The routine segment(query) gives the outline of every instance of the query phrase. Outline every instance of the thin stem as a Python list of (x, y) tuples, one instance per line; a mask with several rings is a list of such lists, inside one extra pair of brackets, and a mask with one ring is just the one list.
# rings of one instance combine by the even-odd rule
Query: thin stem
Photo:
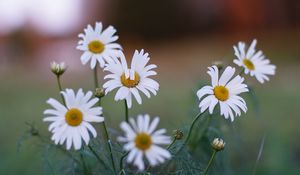
[(244, 74), (244, 69), (243, 67), (238, 75), (242, 76), (243, 72)]
[(192, 123), (187, 136), (184, 142), (180, 148), (177, 152), (176, 154), (179, 153), (188, 142), (190, 138), (192, 131), (193, 128), (196, 122), (204, 112), (203, 113), (199, 112), (201, 113), (198, 113), (196, 117), (194, 119)]
[(104, 133), (105, 139), (106, 139), (110, 154), (111, 161), (115, 175), (116, 173), (116, 169), (113, 156), (112, 149), (111, 141), (108, 134), (107, 128), (105, 122), (101, 122), (103, 123), (104, 131), (105, 131)]
[(168, 151), (174, 143), (175, 143), (177, 139), (174, 137), (172, 142), (171, 143), (167, 148)]
[(262, 138), (259, 150), (255, 164), (252, 172), (252, 175), (255, 175), (256, 174), (256, 170), (259, 162), (262, 155), (262, 154), (264, 147), (265, 140), (266, 136), (266, 134), (264, 134), (263, 138)]
[(99, 162), (105, 166), (106, 168), (110, 169), (110, 167), (101, 159), (97, 153), (93, 148), (92, 146), (88, 145), (89, 148), (95, 156)]
[(128, 152), (127, 152), (121, 157), (120, 162), (120, 170), (122, 173), (123, 169), (123, 161), (125, 157), (130, 153)]
[[(94, 69), (94, 81), (95, 91), (98, 87), (99, 89), (98, 75), (97, 71), (98, 63), (96, 63), (96, 65)], [(99, 98), (98, 105), (101, 106), (102, 106), (101, 103), (101, 98)]]
[(217, 152), (216, 150), (213, 150), (213, 153), (210, 159), (206, 168), (204, 172), (204, 175), (207, 175), (209, 169), (214, 159)]
[(94, 69), (94, 81), (95, 89), (99, 87), (98, 78), (97, 69), (98, 65), (97, 63)]
[(124, 105), (125, 103), (125, 120), (128, 124), (129, 119), (128, 121), (128, 113), (129, 113), (127, 104), (127, 100), (123, 100), (125, 101)]
[(82, 153), (80, 153), (80, 157), (82, 162), (84, 173), (85, 175), (89, 175), (90, 173), (85, 161)]
[(63, 104), (66, 106), (65, 100), (63, 95), (61, 94), (62, 88), (61, 84), (60, 77), (59, 75), (55, 76), (57, 77), (57, 80), (58, 86), (62, 100)]

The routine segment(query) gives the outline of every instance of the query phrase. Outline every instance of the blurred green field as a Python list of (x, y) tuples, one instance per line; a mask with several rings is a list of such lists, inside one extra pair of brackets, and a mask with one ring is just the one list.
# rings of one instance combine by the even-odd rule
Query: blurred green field
[[(249, 106), (249, 112), (241, 117), (236, 118), (235, 122), (231, 124), (220, 116), (212, 120), (220, 120), (228, 125), (235, 125), (231, 129), (221, 128), (227, 142), (225, 151), (221, 154), (230, 154), (230, 159), (226, 161), (232, 169), (233, 174), (251, 174), (259, 148), (261, 139), (265, 132), (266, 138), (261, 160), (257, 168), (257, 174), (266, 174), (279, 175), (284, 174), (295, 175), (300, 173), (300, 140), (298, 136), (300, 119), (299, 113), (300, 87), (299, 77), (300, 73), (299, 46), (290, 42), (291, 47), (285, 46), (285, 49), (278, 49), (280, 44), (289, 39), (277, 41), (274, 45), (269, 45), (272, 41), (264, 41), (265, 52), (277, 67), (277, 75), (271, 78), (271, 82), (261, 85), (250, 79), (250, 81), (256, 92), (261, 112), (260, 116), (255, 116), (253, 104), (248, 95), (244, 95)], [(43, 159), (33, 141), (25, 141), (20, 150), (17, 151), (17, 141), (28, 128), (24, 123), (33, 121), (43, 134), (47, 135), (47, 124), (42, 122), (43, 110), (49, 107), (45, 102), (49, 97), (59, 98), (54, 76), (48, 70), (47, 65), (34, 65), (28, 68), (23, 65), (17, 65), (1, 72), (0, 79), (0, 110), (1, 114), (0, 131), (0, 174), (21, 174), (25, 175), (40, 174), (45, 174)], [(150, 99), (143, 98), (143, 105), (139, 106), (135, 103), (129, 115), (134, 116), (139, 113), (148, 113), (152, 116), (156, 115), (161, 117), (162, 122), (159, 126), (168, 128), (169, 134), (174, 129), (189, 124), (193, 117), (191, 114), (197, 109), (198, 101), (195, 96), (195, 92), (199, 85), (204, 83), (209, 79), (205, 69), (213, 61), (225, 53), (227, 48), (229, 53), (225, 54), (227, 62), (230, 62), (231, 47), (226, 41), (215, 46), (213, 41), (209, 43), (202, 41), (199, 47), (194, 45), (198, 41), (192, 40), (152, 47), (147, 44), (154, 63), (159, 65), (158, 70), (159, 74), (156, 78), (160, 83), (161, 87), (157, 96)], [(84, 90), (93, 89), (92, 71), (83, 66), (81, 71), (69, 70), (63, 78), (63, 86), (77, 89), (82, 86)], [(116, 103), (112, 101), (114, 93), (106, 97), (103, 102), (104, 112), (110, 127), (118, 129), (118, 124), (123, 118), (123, 102)], [(183, 50), (170, 52), (177, 43), (184, 45)], [(158, 59), (167, 55), (174, 60), (166, 59)], [(215, 49), (221, 52), (214, 53)], [(203, 55), (198, 55), (203, 51)]]

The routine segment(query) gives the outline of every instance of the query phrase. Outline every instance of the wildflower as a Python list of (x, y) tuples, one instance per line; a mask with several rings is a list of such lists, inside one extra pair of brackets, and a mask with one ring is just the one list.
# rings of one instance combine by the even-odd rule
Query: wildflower
[(84, 94), (81, 88), (78, 91), (76, 95), (72, 89), (67, 89), (61, 92), (65, 100), (66, 106), (63, 105), (56, 100), (51, 98), (47, 102), (55, 109), (48, 109), (43, 112), (46, 117), (42, 120), (46, 122), (52, 122), (49, 126), (49, 131), (53, 133), (52, 137), (51, 139), (57, 144), (62, 144), (66, 141), (66, 149), (70, 149), (73, 144), (75, 150), (80, 149), (82, 144), (82, 140), (87, 144), (89, 143), (90, 137), (89, 131), (94, 138), (97, 134), (96, 131), (90, 123), (91, 122), (103, 122), (104, 118), (100, 116), (102, 113), (102, 107), (92, 107), (99, 100), (96, 98), (91, 98), (93, 93), (90, 91)]
[[(208, 67), (209, 71), (207, 73), (211, 76), (212, 86), (205, 86), (198, 90), (197, 95), (201, 101), (199, 105), (201, 112), (203, 112), (207, 109), (209, 109), (209, 113), (212, 114), (215, 107), (219, 102), (220, 106), (220, 112), (227, 120), (229, 116), (232, 122), (233, 121), (235, 115), (241, 116), (241, 108), (245, 113), (247, 110), (246, 102), (238, 94), (248, 91), (247, 85), (243, 84), (244, 78), (238, 75), (232, 79), (236, 69), (229, 66), (225, 69), (219, 80), (219, 69), (215, 66), (211, 66), (213, 67)], [(233, 111), (236, 112), (234, 116)], [(205, 95), (206, 97), (202, 99)]]
[(66, 68), (65, 63), (63, 62), (59, 63), (53, 62), (49, 65), (51, 66), (51, 70), (55, 75), (59, 76), (61, 75), (65, 72)]
[(269, 59), (266, 59), (261, 50), (256, 52), (255, 48), (257, 41), (258, 40), (254, 39), (251, 44), (247, 51), (246, 52), (245, 45), (247, 45), (243, 42), (239, 42), (237, 46), (233, 46), (237, 60), (236, 58), (233, 62), (239, 66), (241, 66), (244, 68), (244, 72), (245, 74), (249, 74), (250, 72), (250, 76), (255, 76), (257, 80), (261, 83), (264, 83), (265, 80), (269, 81), (269, 77), (266, 75), (274, 75), (275, 73), (276, 66), (271, 64)]
[(125, 133), (125, 137), (118, 137), (118, 141), (122, 142), (126, 142), (124, 149), (129, 152), (127, 159), (127, 163), (133, 162), (133, 164), (137, 166), (139, 170), (144, 170), (145, 167), (143, 159), (144, 155), (152, 167), (154, 166), (165, 161), (165, 160), (170, 158), (171, 156), (170, 152), (167, 150), (158, 146), (158, 144), (170, 144), (171, 140), (170, 137), (163, 135), (166, 133), (166, 129), (160, 129), (155, 131), (156, 128), (159, 122), (159, 118), (157, 116), (151, 123), (149, 115), (139, 115), (136, 122), (133, 118), (129, 119), (130, 123), (124, 122), (121, 123), (120, 126)]
[(148, 77), (158, 74), (151, 69), (158, 67), (156, 65), (152, 64), (146, 66), (146, 65), (150, 59), (148, 53), (144, 53), (144, 49), (139, 52), (136, 50), (133, 56), (130, 68), (128, 68), (126, 60), (124, 54), (121, 52), (119, 52), (119, 56), (120, 60), (110, 61), (108, 63), (104, 70), (112, 73), (107, 75), (103, 79), (110, 79), (103, 86), (106, 94), (114, 89), (119, 88), (115, 96), (115, 101), (126, 99), (128, 108), (131, 108), (132, 104), (132, 94), (138, 103), (138, 104), (142, 104), (142, 99), (139, 93), (139, 91), (143, 92), (150, 99), (150, 92), (156, 95), (159, 88), (159, 84), (154, 80)]
[(216, 151), (220, 151), (224, 149), (225, 148), (225, 144), (226, 144), (223, 140), (219, 138), (215, 138), (211, 144), (212, 146)]
[(89, 25), (84, 29), (84, 33), (85, 34), (81, 33), (78, 35), (81, 39), (78, 43), (77, 49), (82, 51), (84, 52), (80, 58), (81, 62), (85, 65), (90, 59), (91, 61), (90, 65), (91, 69), (95, 68), (97, 62), (101, 63), (100, 64), (100, 67), (103, 68), (105, 64), (106, 61), (111, 60), (115, 57), (116, 57), (117, 51), (121, 49), (121, 46), (115, 42), (118, 38), (118, 36), (114, 35), (116, 31), (115, 27), (110, 26), (104, 30), (102, 31), (103, 27), (101, 22), (96, 22), (95, 29), (93, 29), (91, 25)]

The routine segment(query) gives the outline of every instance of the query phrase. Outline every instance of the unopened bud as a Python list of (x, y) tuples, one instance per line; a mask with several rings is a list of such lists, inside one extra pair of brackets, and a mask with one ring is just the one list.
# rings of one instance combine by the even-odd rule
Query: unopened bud
[(224, 65), (222, 61), (216, 61), (212, 63), (213, 65), (217, 66), (217, 67), (219, 70), (223, 69)]
[(179, 140), (183, 138), (183, 132), (180, 130), (174, 130), (174, 138), (177, 140)]
[(221, 139), (219, 138), (215, 138), (211, 144), (213, 148), (217, 151), (220, 151), (224, 149), (226, 143)]
[(64, 62), (60, 63), (52, 62), (51, 65), (51, 70), (55, 75), (59, 76), (63, 74), (65, 72), (66, 68), (65, 64)]
[(100, 88), (96, 88), (95, 93), (95, 97), (100, 98), (104, 97), (105, 95), (104, 89)]

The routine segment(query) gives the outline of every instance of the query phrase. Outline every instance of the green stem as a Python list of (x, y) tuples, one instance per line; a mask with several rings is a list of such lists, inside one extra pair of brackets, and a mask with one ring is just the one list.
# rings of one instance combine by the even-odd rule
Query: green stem
[(175, 142), (176, 142), (176, 138), (174, 137), (173, 141), (171, 143), (167, 148), (168, 151)]
[(59, 75), (55, 76), (57, 77), (57, 80), (58, 86), (62, 100), (64, 105), (66, 106), (65, 100), (63, 95), (61, 94), (62, 88), (61, 84), (60, 77)]
[(190, 138), (192, 131), (193, 128), (196, 122), (204, 112), (203, 113), (199, 112), (201, 113), (198, 113), (196, 117), (194, 119), (192, 123), (187, 136), (184, 142), (180, 148), (177, 152), (176, 154), (180, 152), (188, 142)]
[(96, 67), (94, 69), (94, 81), (95, 89), (99, 87), (98, 78), (97, 70), (98, 64), (96, 64)]
[(243, 72), (244, 74), (244, 69), (243, 67), (238, 75), (242, 76)]
[(261, 158), (264, 147), (265, 142), (266, 134), (264, 134), (263, 138), (262, 138), (260, 146), (257, 157), (254, 167), (252, 173), (252, 175), (255, 175), (256, 174), (256, 170), (259, 162)]
[[(98, 87), (99, 89), (98, 75), (97, 71), (98, 63), (96, 63), (96, 66), (94, 70), (94, 81), (95, 91)], [(98, 105), (101, 106), (101, 98), (99, 98)]]
[(213, 150), (213, 153), (210, 159), (206, 168), (204, 172), (204, 175), (207, 175), (209, 169), (214, 159), (217, 152), (216, 150)]
[(121, 157), (120, 162), (120, 170), (122, 173), (123, 169), (123, 161), (125, 157), (130, 153), (128, 152), (127, 152)]
[(128, 123), (129, 122), (128, 115), (129, 117), (128, 113), (129, 113), (127, 104), (127, 100), (123, 100), (125, 101), (124, 105), (125, 103), (125, 121)]
[(111, 141), (108, 134), (107, 128), (105, 122), (106, 121), (102, 122), (103, 123), (104, 131), (105, 131), (104, 133), (105, 139), (106, 139), (109, 150), (111, 161), (115, 175), (116, 173), (116, 169), (113, 156), (112, 149)]
[(86, 175), (90, 175), (90, 173), (85, 161), (82, 153), (80, 153), (80, 157), (82, 162), (84, 173)]
[(99, 163), (103, 164), (106, 168), (110, 169), (110, 167), (101, 159), (97, 153), (93, 148), (92, 146), (88, 145), (89, 148), (95, 156), (99, 162)]

